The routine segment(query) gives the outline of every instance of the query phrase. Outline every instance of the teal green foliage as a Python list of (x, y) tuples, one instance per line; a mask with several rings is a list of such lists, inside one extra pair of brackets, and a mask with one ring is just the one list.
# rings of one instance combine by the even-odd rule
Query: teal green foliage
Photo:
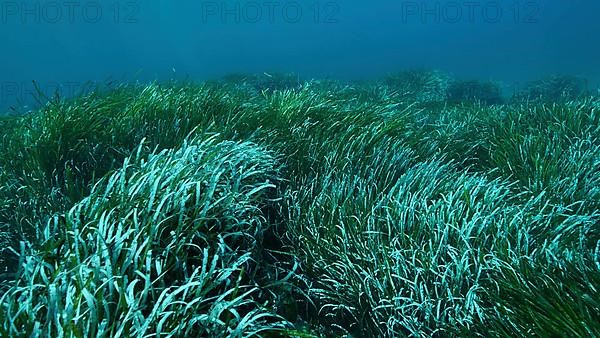
[(598, 287), (600, 278), (600, 100), (596, 97), (564, 96), (562, 91), (545, 91), (548, 99), (495, 102), (485, 99), (494, 91), (480, 84), (476, 96), (442, 73), (411, 71), (370, 82), (300, 81), (295, 75), (238, 75), (207, 84), (174, 83), (125, 86), (89, 93), (71, 100), (56, 99), (30, 115), (0, 118), (0, 265), (0, 330), (2, 336), (111, 337), (150, 336), (279, 336), (302, 337), (333, 336), (566, 336), (579, 337), (600, 336)]
[(469, 81), (455, 81), (451, 83), (448, 88), (448, 100), (451, 102), (463, 102), (474, 101), (486, 104), (500, 104), (504, 101), (501, 88), (497, 83), (491, 82), (482, 82), (474, 80)]
[(586, 79), (567, 75), (556, 75), (544, 79), (530, 82), (525, 84), (522, 89), (515, 93), (514, 100), (521, 101), (525, 100), (530, 101), (555, 102), (566, 102), (581, 98), (587, 94), (588, 89), (588, 83)]
[(243, 87), (253, 91), (256, 93), (270, 93), (277, 91), (300, 89), (304, 82), (299, 75), (295, 74), (269, 73), (265, 72), (262, 74), (231, 74), (224, 77), (221, 81), (221, 83), (238, 87)]
[(450, 83), (450, 77), (442, 72), (436, 71), (410, 70), (391, 75), (385, 78), (382, 83), (392, 89), (413, 97), (415, 101), (422, 102), (443, 102), (447, 100), (448, 91)]
[[(251, 299), (260, 292), (257, 284), (251, 283), (260, 259), (259, 252), (267, 225), (263, 211), (278, 200), (273, 197), (277, 181), (277, 164), (271, 154), (248, 143), (216, 142), (214, 137), (203, 141), (190, 141), (177, 150), (154, 153), (145, 158), (139, 154), (125, 160), (123, 167), (96, 184), (90, 195), (77, 204), (64, 215), (53, 217), (43, 231), (41, 250), (32, 250), (22, 257), (22, 268), (16, 283), (3, 298), (4, 309), (2, 314), (4, 335), (29, 334), (48, 336), (138, 336), (155, 335), (184, 336), (206, 334), (213, 336), (249, 335), (280, 327), (282, 321)], [(35, 285), (35, 295), (31, 294), (30, 285)]]

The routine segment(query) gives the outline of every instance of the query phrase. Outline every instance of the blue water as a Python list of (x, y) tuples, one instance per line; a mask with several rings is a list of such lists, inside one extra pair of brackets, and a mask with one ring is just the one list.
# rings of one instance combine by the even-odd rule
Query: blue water
[(173, 78), (199, 80), (214, 78), (230, 73), (295, 72), (304, 78), (323, 77), (343, 79), (372, 78), (406, 69), (419, 68), (438, 69), (466, 79), (494, 80), (514, 85), (556, 74), (568, 74), (587, 78), (591, 86), (597, 86), (600, 79), (600, 2), (591, 0), (550, 1), (401, 1), (397, 0), (359, 1), (156, 1), (2, 1), (0, 8), (0, 37), (3, 44), (0, 55), (1, 92), (0, 111), (10, 106), (31, 105), (35, 80), (43, 93), (50, 94), (58, 90), (65, 97), (85, 88), (87, 82), (164, 80)]

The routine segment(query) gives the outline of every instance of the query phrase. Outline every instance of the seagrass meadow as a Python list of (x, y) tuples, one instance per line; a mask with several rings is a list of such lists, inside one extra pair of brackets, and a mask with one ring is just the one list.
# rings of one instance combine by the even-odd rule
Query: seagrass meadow
[(411, 71), (372, 81), (297, 80), (295, 75), (233, 75), (221, 80), (198, 83), (172, 82), (113, 86), (67, 99), (54, 98), (34, 112), (0, 118), (0, 262), (1, 266), (0, 337), (251, 337), (600, 337), (600, 97), (580, 88), (576, 79), (565, 77), (537, 81), (511, 97), (502, 96), (496, 83), (460, 82), (438, 72)]

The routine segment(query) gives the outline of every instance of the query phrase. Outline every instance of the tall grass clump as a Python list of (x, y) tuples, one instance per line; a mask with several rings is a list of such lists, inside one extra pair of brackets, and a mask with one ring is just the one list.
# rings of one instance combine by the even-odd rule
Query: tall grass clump
[(502, 273), (491, 282), (486, 292), (497, 305), (488, 322), (477, 330), (492, 336), (545, 337), (557, 337), (561, 336), (578, 337), (597, 337), (600, 333), (600, 324), (597, 319), (600, 315), (600, 300), (598, 296), (600, 281), (600, 269), (598, 255), (595, 263), (581, 261), (573, 263), (565, 263), (559, 267), (549, 267), (538, 264), (525, 264), (518, 268), (508, 266), (502, 267)]
[[(379, 185), (376, 176), (354, 172), (334, 172), (312, 182), (293, 196), (291, 223), (288, 233), (307, 276), (309, 294), (314, 303), (314, 325), (324, 325), (337, 334), (391, 336), (484, 335), (493, 323), (498, 335), (525, 336), (532, 325), (541, 336), (553, 317), (553, 332), (599, 332), (592, 319), (597, 312), (596, 280), (599, 271), (593, 260), (580, 260), (588, 267), (572, 266), (569, 262), (588, 249), (576, 243), (590, 235), (579, 230), (597, 224), (598, 218), (580, 216), (568, 217), (555, 228), (541, 228), (556, 223), (551, 212), (539, 213), (538, 207), (544, 195), (524, 203), (508, 183), (458, 171), (453, 166), (436, 162), (412, 164), (408, 156), (404, 162), (395, 162), (383, 177), (399, 176), (392, 187)], [(572, 292), (564, 297), (559, 291), (564, 289)], [(545, 287), (542, 280), (555, 283)]]
[[(340, 333), (362, 336), (374, 335), (381, 336), (454, 334), (468, 329), (475, 323), (486, 320), (484, 308), (489, 305), (484, 297), (483, 280), (489, 278), (499, 261), (513, 262), (527, 252), (525, 209), (517, 204), (507, 183), (461, 173), (453, 166), (434, 161), (416, 164), (409, 151), (392, 147), (378, 156), (389, 156), (391, 148), (398, 152), (398, 158), (381, 157), (357, 169), (350, 163), (342, 170), (332, 168), (293, 195), (290, 211), (292, 215), (288, 233), (306, 270), (307, 278), (312, 282), (308, 291), (315, 303), (318, 321)], [(392, 184), (380, 184), (387, 177), (395, 177)], [(376, 175), (369, 173), (371, 166), (379, 169)]]
[(17, 281), (2, 297), (1, 328), (3, 336), (47, 336), (60, 337), (83, 336), (113, 337), (150, 336), (250, 336), (282, 327), (284, 321), (269, 311), (270, 302), (256, 303), (252, 298), (259, 298), (260, 289), (254, 283), (263, 235), (269, 229), (265, 214), (278, 202), (275, 195), (279, 166), (272, 154), (253, 144), (220, 141), (215, 137), (193, 139), (178, 149), (153, 152), (146, 159), (140, 147), (136, 155), (126, 159), (122, 167), (96, 184), (89, 195), (64, 214), (53, 217), (44, 228), (40, 250), (22, 247), (21, 268)]
[[(419, 111), (401, 95), (393, 92), (375, 95), (369, 91), (373, 87), (345, 88), (346, 94), (355, 93), (359, 97), (338, 97), (331, 93), (315, 91), (308, 87), (300, 91), (292, 91), (276, 92), (266, 97), (265, 101), (257, 111), (263, 120), (260, 125), (266, 132), (265, 142), (273, 144), (286, 159), (286, 169), (293, 178), (292, 185), (305, 177), (312, 177), (327, 169), (323, 166), (325, 157), (337, 153), (330, 150), (341, 150), (350, 145), (355, 145), (364, 156), (370, 156), (379, 139), (395, 135), (400, 140), (413, 138), (410, 127), (414, 127), (416, 116)], [(360, 144), (355, 140), (361, 140), (365, 143)]]
[(387, 76), (383, 81), (386, 86), (410, 95), (416, 102), (442, 102), (447, 100), (448, 90), (450, 82), (450, 76), (439, 71), (417, 70), (409, 70)]
[(162, 149), (179, 147), (189, 132), (195, 128), (215, 132), (220, 131), (227, 132), (228, 121), (239, 120), (231, 117), (237, 112), (238, 95), (234, 92), (227, 93), (213, 85), (175, 85), (163, 87), (157, 84), (144, 85), (122, 85), (107, 91), (97, 90), (73, 99), (65, 100), (56, 99), (49, 102), (39, 111), (24, 116), (2, 119), (1, 124), (3, 131), (0, 150), (1, 186), (0, 223), (6, 223), (15, 238), (30, 240), (36, 235), (38, 224), (43, 224), (53, 213), (64, 212), (88, 194), (92, 186), (107, 173), (121, 165), (124, 159), (132, 153), (143, 138), (150, 146)]
[(596, 196), (598, 184), (597, 166), (600, 135), (600, 118), (597, 99), (590, 99), (562, 104), (541, 104), (487, 107), (476, 105), (468, 105), (448, 107), (431, 115), (427, 122), (420, 131), (421, 141), (411, 144), (419, 154), (426, 156), (431, 153), (443, 155), (460, 163), (469, 170), (484, 173), (490, 173), (494, 176), (517, 181), (521, 190), (528, 192), (529, 197), (545, 192), (552, 203), (568, 206), (574, 203), (581, 205), (588, 213), (597, 210)]
[(517, 91), (512, 99), (518, 102), (523, 101), (560, 102), (564, 103), (582, 98), (589, 93), (588, 83), (587, 79), (568, 75), (555, 75), (546, 78), (526, 83), (521, 90)]
[(491, 81), (486, 82), (482, 82), (475, 80), (466, 80), (462, 81), (457, 81), (451, 82), (448, 88), (448, 101), (453, 102), (467, 102), (471, 101), (480, 102), (484, 104), (502, 104), (504, 101), (501, 88), (499, 84)]

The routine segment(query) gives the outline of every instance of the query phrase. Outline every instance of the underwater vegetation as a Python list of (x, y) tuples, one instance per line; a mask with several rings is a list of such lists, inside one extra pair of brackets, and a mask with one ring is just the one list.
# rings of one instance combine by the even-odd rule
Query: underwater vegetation
[(220, 82), (228, 83), (240, 86), (246, 86), (250, 89), (253, 89), (257, 94), (264, 92), (271, 93), (277, 90), (287, 90), (300, 89), (303, 83), (303, 81), (298, 74), (285, 74), (273, 72), (274, 73), (265, 72), (261, 74), (244, 74), (236, 73), (227, 75), (222, 78)]
[(54, 99), (32, 114), (0, 118), (0, 290), (0, 337), (197, 337), (338, 337), (445, 337), (449, 336), (594, 337), (600, 334), (600, 98), (585, 92), (565, 97), (564, 82), (551, 80), (534, 92), (545, 99), (500, 99), (495, 84), (455, 80), (439, 72), (408, 71), (374, 81), (344, 83), (328, 80), (299, 81), (295, 75), (234, 75), (220, 81), (116, 86), (66, 100)]
[(557, 75), (544, 79), (530, 82), (525, 84), (523, 88), (515, 94), (515, 99), (522, 100), (536, 100), (548, 102), (553, 102), (560, 101), (565, 102), (580, 98), (586, 95), (589, 89), (587, 80), (582, 78), (568, 75)]
[(443, 102), (447, 100), (449, 86), (451, 81), (450, 76), (440, 71), (422, 70), (409, 70), (387, 76), (380, 82), (389, 88), (412, 96), (413, 100), (419, 102)]
[(459, 102), (478, 101), (487, 104), (500, 104), (504, 102), (502, 94), (502, 90), (498, 84), (490, 81), (484, 82), (473, 80), (466, 81), (453, 81), (449, 86), (447, 91), (448, 95), (448, 100), (455, 103)]

